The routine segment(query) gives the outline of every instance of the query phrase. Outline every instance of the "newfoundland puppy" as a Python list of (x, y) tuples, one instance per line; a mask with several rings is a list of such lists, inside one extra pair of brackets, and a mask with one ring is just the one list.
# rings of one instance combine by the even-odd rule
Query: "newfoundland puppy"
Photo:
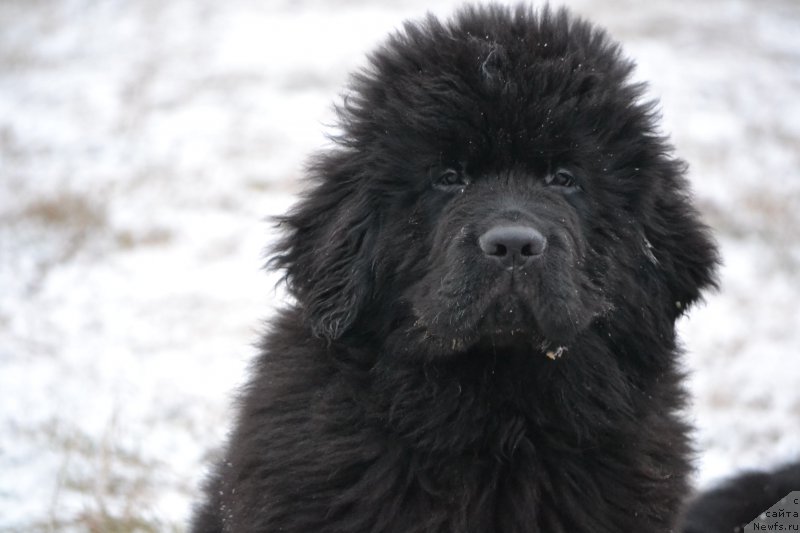
[(344, 533), (646, 533), (671, 532), (687, 487), (689, 447), (686, 425), (678, 414), (685, 403), (674, 323), (714, 280), (716, 249), (690, 200), (684, 166), (657, 127), (657, 112), (630, 77), (634, 67), (605, 32), (566, 12), (495, 6), (465, 8), (446, 23), (431, 16), (393, 35), (369, 57), (369, 65), (354, 75), (340, 108), (337, 147), (317, 156), (309, 167), (311, 185), (296, 207), (279, 222), (285, 231), (271, 264), (284, 270), (292, 300), (272, 322), (239, 400), (239, 412), (224, 456), (212, 476), (192, 524), (193, 532)]

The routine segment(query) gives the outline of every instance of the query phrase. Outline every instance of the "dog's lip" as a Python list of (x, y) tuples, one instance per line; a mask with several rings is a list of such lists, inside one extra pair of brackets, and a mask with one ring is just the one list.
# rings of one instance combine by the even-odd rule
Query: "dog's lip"
[[(482, 324), (488, 321), (496, 321), (497, 318), (504, 317), (503, 323), (519, 322), (521, 316), (533, 319), (533, 302), (529, 301), (529, 296), (520, 283), (516, 276), (502, 271), (501, 278), (487, 286), (473, 303), (474, 311), (460, 324), (468, 329), (482, 330)], [(453, 295), (440, 291), (438, 296), (444, 299), (450, 299)], [(529, 329), (523, 327), (515, 329)], [(479, 301), (481, 305), (476, 305)]]
[(450, 302), (451, 313), (441, 312), (432, 316), (415, 309), (414, 314), (418, 317), (415, 326), (423, 328), (430, 338), (445, 339), (458, 339), (460, 348), (488, 341), (495, 347), (501, 344), (516, 345), (523, 343), (530, 343), (544, 350), (554, 346), (565, 346), (572, 342), (578, 331), (565, 326), (566, 316), (558, 317), (546, 314), (560, 311), (542, 299), (558, 296), (541, 293), (536, 282), (538, 277), (529, 272), (513, 270), (490, 273), (484, 272), (482, 281), (469, 293), (463, 292), (463, 284), (457, 294), (449, 294), (440, 287), (436, 294), (440, 300), (439, 304), (444, 307)]
[[(480, 299), (482, 306), (472, 306), (472, 312), (461, 317), (457, 335), (477, 342), (480, 338), (489, 335), (524, 335), (528, 333), (535, 336), (540, 333), (534, 314), (533, 303), (527, 300), (522, 292), (515, 289), (512, 284), (497, 284), (489, 290)], [(438, 320), (430, 322), (419, 319), (420, 313), (415, 313), (418, 317), (416, 325), (425, 327), (432, 335), (445, 337), (450, 336), (440, 330)]]

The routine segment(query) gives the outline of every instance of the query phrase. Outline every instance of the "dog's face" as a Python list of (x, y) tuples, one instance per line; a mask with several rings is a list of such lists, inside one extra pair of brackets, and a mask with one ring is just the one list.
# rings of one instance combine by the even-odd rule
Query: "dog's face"
[(355, 78), (353, 90), (341, 110), (343, 133), (340, 151), (321, 155), (312, 169), (318, 180), (298, 209), (284, 220), (291, 226), (276, 262), (287, 269), (289, 282), (314, 333), (332, 339), (347, 335), (386, 339), (410, 354), (437, 356), (463, 352), (480, 343), (532, 345), (544, 352), (570, 346), (600, 320), (613, 323), (613, 313), (642, 314), (648, 328), (672, 328), (674, 320), (712, 280), (715, 251), (687, 198), (681, 163), (671, 157), (663, 139), (657, 133), (651, 106), (641, 100), (641, 87), (627, 81), (632, 67), (604, 35), (563, 13), (534, 15), (522, 9), (502, 20), (465, 11), (448, 27), (431, 18), (422, 26), (410, 25), (373, 56), (371, 69)]
[[(600, 262), (592, 251), (585, 219), (585, 193), (578, 181), (577, 170), (539, 168), (485, 169), (463, 163), (464, 168), (434, 167), (430, 190), (419, 197), (411, 216), (411, 231), (417, 232), (416, 242), (406, 248), (406, 253), (415, 255), (413, 265), (405, 261), (395, 278), (402, 280), (398, 291), (402, 301), (407, 302), (414, 320), (414, 332), (448, 350), (462, 350), (484, 338), (496, 344), (526, 341), (546, 349), (565, 345), (611, 304), (604, 299), (601, 274), (592, 268)], [(414, 273), (411, 280), (405, 273)]]

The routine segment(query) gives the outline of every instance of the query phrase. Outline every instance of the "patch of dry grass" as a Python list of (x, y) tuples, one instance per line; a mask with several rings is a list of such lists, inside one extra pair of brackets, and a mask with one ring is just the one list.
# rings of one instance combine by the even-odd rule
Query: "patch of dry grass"
[(157, 506), (159, 494), (158, 471), (166, 466), (156, 461), (143, 459), (136, 449), (121, 444), (116, 420), (112, 420), (103, 438), (99, 440), (73, 427), (67, 427), (58, 421), (40, 429), (31, 439), (46, 440), (47, 446), (62, 458), (55, 490), (50, 503), (50, 516), (46, 521), (30, 524), (28, 531), (54, 532), (61, 531), (86, 531), (92, 533), (149, 533), (182, 531), (178, 525), (164, 523), (151, 512)]

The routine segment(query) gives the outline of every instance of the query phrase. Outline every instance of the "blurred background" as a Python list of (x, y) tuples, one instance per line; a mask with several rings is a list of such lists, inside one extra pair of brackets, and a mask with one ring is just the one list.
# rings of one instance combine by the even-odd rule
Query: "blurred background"
[[(266, 217), (285, 211), (299, 189), (307, 154), (324, 146), (334, 117), (331, 108), (352, 69), (364, 64), (364, 54), (406, 18), (425, 14), (431, 1), (299, 0), (3, 0), (0, 4), (0, 531), (182, 531), (207, 461), (227, 433), (232, 393), (242, 380), (262, 323), (284, 297), (275, 275), (260, 270), (272, 229)], [(767, 466), (800, 456), (800, 5), (792, 0), (679, 0), (643, 2), (632, 0), (567, 1), (573, 10), (607, 27), (639, 65), (638, 78), (650, 81), (650, 95), (661, 100), (665, 129), (691, 167), (690, 176), (700, 209), (716, 232), (724, 258), (720, 290), (680, 322), (692, 403), (687, 415), (697, 427), (697, 484), (702, 487), (737, 469)], [(446, 16), (457, 3), (436, 1), (434, 12)]]

